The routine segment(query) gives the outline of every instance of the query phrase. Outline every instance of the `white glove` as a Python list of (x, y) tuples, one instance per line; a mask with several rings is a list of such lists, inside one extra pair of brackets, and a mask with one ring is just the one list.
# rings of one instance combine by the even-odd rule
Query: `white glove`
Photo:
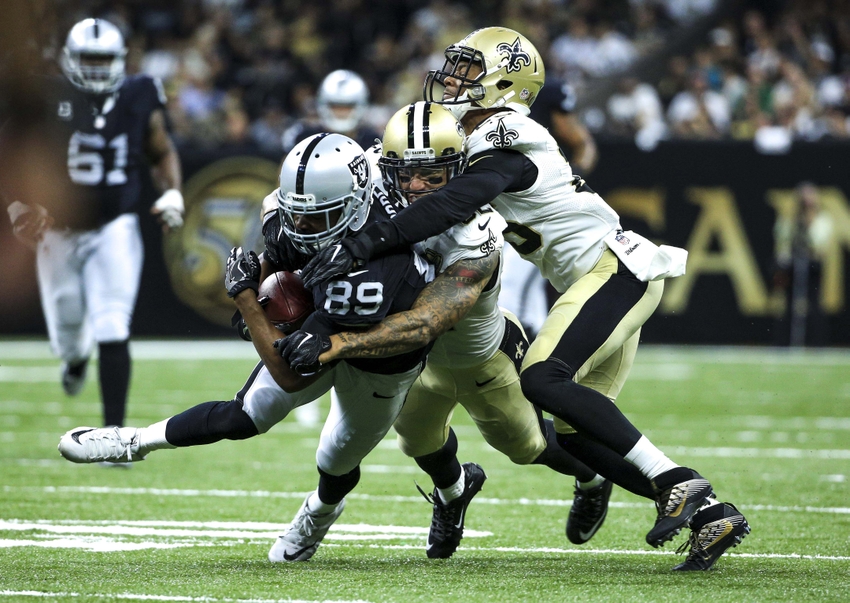
[(180, 191), (176, 189), (169, 189), (160, 196), (152, 206), (151, 213), (159, 216), (161, 221), (171, 229), (175, 229), (181, 227), (183, 223), (184, 204), (183, 197)]
[(15, 200), (7, 208), (15, 237), (30, 249), (35, 250), (39, 241), (43, 238), (45, 231), (53, 225), (53, 218), (49, 216), (45, 208), (37, 204), (31, 206)]

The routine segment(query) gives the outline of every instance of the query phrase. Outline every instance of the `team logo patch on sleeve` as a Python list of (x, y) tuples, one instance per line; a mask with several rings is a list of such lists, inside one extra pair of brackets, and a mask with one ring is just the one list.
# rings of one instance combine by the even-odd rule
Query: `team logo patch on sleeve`
[(515, 130), (507, 128), (504, 124), (504, 120), (500, 118), (496, 130), (488, 133), (485, 138), (487, 141), (492, 143), (495, 148), (506, 148), (512, 146), (512, 141), (519, 138), (519, 133)]
[(526, 67), (531, 65), (531, 59), (530, 54), (522, 49), (520, 39), (517, 37), (515, 41), (511, 44), (503, 42), (497, 46), (496, 51), (507, 58), (506, 72), (520, 71), (523, 63)]

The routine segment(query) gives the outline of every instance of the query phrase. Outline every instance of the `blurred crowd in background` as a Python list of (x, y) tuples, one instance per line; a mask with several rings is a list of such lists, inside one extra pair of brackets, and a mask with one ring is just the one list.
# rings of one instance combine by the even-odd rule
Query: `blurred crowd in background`
[[(160, 77), (166, 85), (175, 140), (188, 146), (259, 145), (269, 151), (281, 150), (281, 135), (292, 122), (314, 117), (316, 88), (328, 72), (345, 67), (359, 73), (369, 85), (370, 107), (365, 118), (378, 132), (397, 107), (420, 98), (424, 74), (442, 64), (444, 48), (477, 27), (498, 24), (521, 31), (534, 42), (546, 60), (547, 76), (571, 83), (579, 96), (579, 115), (596, 137), (633, 137), (641, 148), (652, 148), (659, 139), (746, 139), (768, 148), (781, 148), (792, 141), (850, 137), (850, 4), (847, 0), (731, 1), (715, 0), (239, 0), (135, 1), (59, 0), (45, 15), (41, 45), (47, 64), (56, 56), (71, 25), (86, 16), (106, 17), (124, 31), (130, 47), (128, 70)], [(592, 91), (605, 83), (610, 91), (601, 101)], [(582, 98), (596, 97), (594, 105), (584, 106)], [(672, 43), (689, 34), (688, 44)]]

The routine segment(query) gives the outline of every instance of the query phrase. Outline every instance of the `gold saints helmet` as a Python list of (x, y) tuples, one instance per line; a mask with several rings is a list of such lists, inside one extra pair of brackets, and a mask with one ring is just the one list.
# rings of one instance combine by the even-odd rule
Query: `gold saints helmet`
[[(509, 108), (527, 116), (544, 82), (545, 70), (540, 54), (528, 39), (516, 31), (501, 27), (489, 27), (474, 31), (459, 42), (448, 47), (445, 51), (446, 60), (441, 70), (430, 71), (426, 77), (424, 88), (425, 101), (446, 105), (459, 120), (470, 110), (481, 109)], [(452, 77), (461, 84), (456, 94), (449, 98), (443, 98), (446, 77)], [(468, 76), (471, 65), (477, 65), (482, 71), (479, 75)]]
[[(387, 192), (403, 207), (420, 195), (436, 191), (464, 169), (466, 160), (464, 149), (465, 137), (464, 129), (456, 118), (443, 106), (427, 102), (419, 101), (401, 109), (392, 116), (387, 124), (382, 141), (382, 155), (378, 163)], [(422, 181), (423, 186), (411, 191), (413, 177)]]

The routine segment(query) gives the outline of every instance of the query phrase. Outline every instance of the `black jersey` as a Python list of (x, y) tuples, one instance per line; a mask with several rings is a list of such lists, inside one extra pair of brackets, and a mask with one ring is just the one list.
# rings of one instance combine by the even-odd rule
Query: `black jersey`
[[(409, 249), (395, 249), (389, 254), (371, 259), (361, 268), (317, 286), (312, 291), (316, 310), (302, 327), (306, 331), (329, 335), (338, 332), (367, 328), (380, 322), (389, 315), (409, 310), (427, 283), (428, 275), (433, 273), (433, 268), (422, 258)], [(430, 348), (430, 344), (420, 349), (387, 358), (358, 358), (344, 360), (354, 367), (367, 372), (382, 374), (393, 374), (408, 371), (424, 361)], [(367, 224), (376, 221), (389, 219), (384, 206), (376, 200), (374, 195)]]
[(124, 213), (137, 211), (141, 190), (141, 170), (145, 162), (145, 145), (152, 112), (165, 107), (165, 97), (160, 83), (147, 76), (128, 76), (113, 95), (95, 95), (82, 92), (73, 86), (64, 78), (58, 78), (50, 96), (49, 107), (67, 139), (67, 176), (74, 191), (93, 210), (84, 218), (97, 223), (74, 223), (75, 216), (68, 216), (69, 223), (60, 225), (78, 228), (89, 228), (103, 224)]
[(570, 115), (574, 111), (577, 101), (575, 89), (571, 84), (554, 79), (547, 79), (543, 87), (540, 91), (531, 108), (530, 117), (538, 123), (551, 130), (551, 115), (554, 111)]

